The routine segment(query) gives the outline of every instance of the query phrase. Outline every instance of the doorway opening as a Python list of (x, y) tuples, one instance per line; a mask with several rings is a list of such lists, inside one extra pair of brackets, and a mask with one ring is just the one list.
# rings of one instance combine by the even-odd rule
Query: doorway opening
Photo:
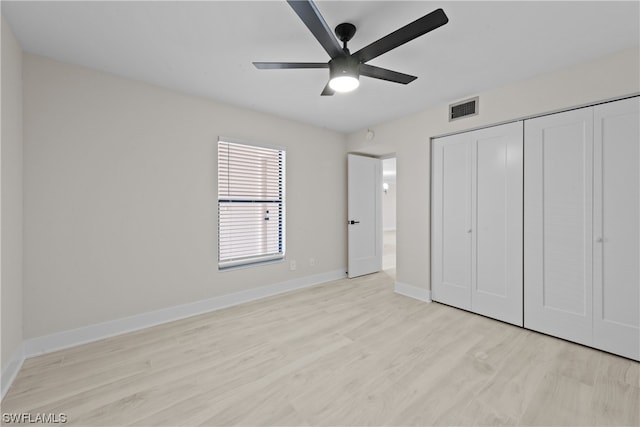
[(383, 181), (383, 196), (382, 200), (383, 222), (383, 256), (382, 265), (383, 271), (395, 279), (396, 273), (396, 172), (396, 157), (389, 157), (382, 159)]

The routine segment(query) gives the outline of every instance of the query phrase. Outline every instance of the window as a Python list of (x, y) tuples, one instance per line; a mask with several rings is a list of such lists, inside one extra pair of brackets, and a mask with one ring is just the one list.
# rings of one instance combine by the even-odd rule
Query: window
[(285, 151), (280, 149), (219, 140), (218, 145), (218, 265), (220, 269), (280, 259), (284, 258), (285, 248), (285, 208), (284, 204), (285, 184)]

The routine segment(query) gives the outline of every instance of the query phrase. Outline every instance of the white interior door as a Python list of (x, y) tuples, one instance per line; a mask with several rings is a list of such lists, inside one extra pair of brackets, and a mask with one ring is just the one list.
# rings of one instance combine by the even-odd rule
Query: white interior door
[(380, 271), (382, 267), (382, 179), (381, 160), (363, 156), (348, 154), (348, 277), (351, 278)]
[(523, 123), (519, 121), (472, 132), (472, 158), (474, 159), (473, 176), (474, 187), (472, 191), (473, 218), (472, 233), (472, 276), (471, 297), (472, 311), (490, 317), (521, 326), (523, 325), (523, 264), (522, 260), (523, 248)]
[(587, 345), (592, 345), (592, 300), (593, 286), (592, 273), (593, 227), (592, 220), (593, 186), (593, 108), (584, 108), (525, 121), (525, 144), (524, 193), (525, 197), (524, 224), (524, 305), (525, 327)]
[(471, 209), (472, 199), (472, 160), (471, 137), (466, 133), (433, 140), (432, 181), (432, 297), (435, 301), (471, 311), (471, 270), (472, 258), (471, 249), (472, 227)]
[(594, 107), (594, 270), (594, 323), (594, 346), (598, 348), (640, 360), (640, 174), (640, 97), (600, 105)]

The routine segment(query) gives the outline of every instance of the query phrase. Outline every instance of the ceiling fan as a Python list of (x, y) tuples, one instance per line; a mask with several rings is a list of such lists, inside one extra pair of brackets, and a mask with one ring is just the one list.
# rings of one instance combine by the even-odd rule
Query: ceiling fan
[(442, 9), (438, 9), (385, 36), (352, 54), (348, 51), (347, 42), (355, 35), (356, 27), (350, 23), (341, 23), (335, 29), (335, 34), (343, 44), (341, 47), (312, 0), (286, 0), (312, 33), (329, 55), (331, 59), (327, 62), (252, 62), (257, 69), (312, 69), (329, 68), (330, 80), (320, 95), (327, 96), (332, 95), (336, 92), (346, 92), (356, 89), (359, 85), (359, 75), (407, 85), (418, 77), (367, 64), (371, 60), (416, 38), (442, 26), (448, 22), (448, 18)]

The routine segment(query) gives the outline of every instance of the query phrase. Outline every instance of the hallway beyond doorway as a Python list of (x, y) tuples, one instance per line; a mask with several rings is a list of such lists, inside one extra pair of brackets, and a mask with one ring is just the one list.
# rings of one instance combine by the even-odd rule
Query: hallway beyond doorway
[(389, 275), (395, 279), (396, 257), (396, 230), (391, 230), (389, 231), (383, 231), (383, 270)]

